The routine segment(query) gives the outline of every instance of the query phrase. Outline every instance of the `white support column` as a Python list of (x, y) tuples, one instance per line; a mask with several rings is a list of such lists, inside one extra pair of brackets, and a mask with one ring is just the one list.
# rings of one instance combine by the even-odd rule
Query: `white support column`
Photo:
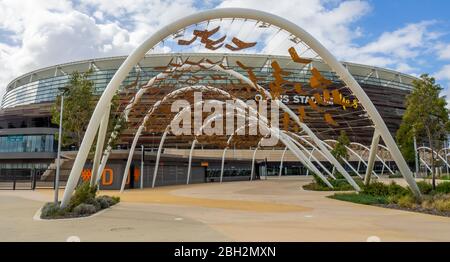
[(423, 160), (420, 156), (420, 161), (425, 165), (426, 169), (428, 169), (432, 174), (432, 169), (430, 167), (426, 162), (427, 161)]
[(96, 183), (97, 174), (101, 159), (105, 140), (105, 138), (108, 126), (110, 113), (110, 109), (111, 105), (109, 105), (108, 108), (102, 118), (99, 129), (98, 133), (97, 138), (96, 148), (94, 157), (93, 162), (92, 172), (90, 184), (93, 187)]
[[(375, 156), (377, 160), (381, 162), (388, 170), (392, 175), (396, 175), (395, 174), (392, 170), (378, 154), (375, 155)], [(353, 144), (363, 148), (364, 149), (370, 152), (370, 149), (366, 146), (360, 143), (354, 142), (350, 143)], [(380, 145), (377, 146), (381, 147), (389, 151), (389, 149), (387, 147)]]
[(128, 178), (129, 170), (131, 163), (132, 162), (136, 146), (140, 136), (144, 128), (144, 125), (141, 125), (138, 129), (133, 140), (129, 153), (129, 154), (126, 165), (125, 167), (120, 190), (121, 194), (123, 192)]
[(195, 148), (195, 146), (197, 142), (197, 141), (198, 140), (194, 139), (191, 146), (189, 157), (188, 168), (187, 175), (187, 179), (186, 184), (189, 184), (191, 172), (192, 162), (192, 158), (193, 152)]
[(355, 169), (345, 158), (342, 158), (342, 159), (346, 165), (348, 165), (352, 170), (357, 175), (361, 178), (363, 178), (363, 176), (356, 170)]
[(308, 152), (309, 156), (308, 160), (311, 162), (311, 159), (319, 165), (328, 175), (334, 179), (336, 179), (334, 175), (326, 168), (323, 165), (313, 154), (313, 153), (308, 151), (301, 143), (295, 140), (292, 141), (303, 150), (303, 151)]
[(283, 164), (285, 155), (288, 149), (288, 147), (286, 146), (282, 154), (280, 162), (279, 175), (280, 178), (282, 176)]
[[(310, 146), (316, 151), (324, 157), (327, 161), (331, 163), (331, 162), (330, 158), (329, 160), (326, 154), (322, 152), (319, 148), (312, 143), (306, 139), (304, 138), (310, 136), (301, 136), (292, 132), (289, 132), (290, 135), (295, 137), (306, 143), (306, 144)], [(324, 142), (322, 141), (321, 141), (322, 143)], [(325, 145), (326, 147), (326, 144)]]
[[(351, 168), (353, 172), (354, 172), (361, 178), (363, 178), (363, 176), (359, 174), (359, 164), (361, 163), (361, 159), (358, 165), (358, 170), (354, 170), (356, 169), (344, 158), (341, 158), (344, 162), (345, 163)], [(324, 142), (324, 145), (331, 149), (333, 148)], [(334, 174), (334, 171), (333, 172)]]
[(254, 171), (255, 160), (257, 151), (259, 148), (259, 144), (255, 149), (253, 153), (252, 162), (251, 170), (250, 181), (254, 180), (253, 179)]
[(294, 119), (301, 129), (305, 131), (308, 136), (312, 138), (314, 142), (319, 148), (322, 152), (326, 154), (327, 157), (336, 168), (344, 177), (355, 190), (359, 192), (361, 190), (359, 186), (347, 172), (332, 154), (328, 150), (323, 144), (322, 142), (315, 134), (307, 125), (300, 121), (299, 117), (288, 107), (279, 100), (276, 101), (278, 105), (284, 112), (288, 113), (291, 118)]
[(334, 188), (331, 184), (321, 172), (313, 165), (311, 161), (309, 161), (307, 157), (297, 148), (293, 142), (293, 138), (281, 133), (280, 135), (280, 139), (284, 140), (284, 142), (299, 160), (308, 168), (315, 174), (325, 183), (331, 188)]
[(100, 180), (109, 157), (111, 151), (111, 147), (108, 146), (108, 147), (105, 151), (102, 157), (102, 159), (100, 163), (100, 165), (98, 169), (96, 179), (96, 183), (94, 184), (98, 184)]
[(152, 188), (156, 187), (155, 186), (156, 178), (158, 171), (160, 158), (163, 145), (166, 137), (169, 131), (170, 127), (171, 126), (167, 126), (167, 127), (161, 138), (161, 139), (157, 154), (157, 160), (156, 158), (154, 173), (152, 183)]
[(220, 179), (220, 183), (222, 183), (223, 179), (224, 168), (225, 158), (228, 147), (225, 147), (223, 151), (222, 157), (221, 168)]
[(375, 128), (371, 145), (369, 157), (368, 162), (367, 171), (366, 169), (365, 180), (364, 182), (367, 186), (370, 182), (371, 174), (373, 170), (374, 165), (376, 156), (377, 155), (377, 151), (380, 138), (380, 135), (376, 128)]
[[(364, 160), (362, 156), (358, 155), (354, 150), (347, 146), (346, 145), (346, 149), (355, 156), (367, 167), (368, 165)], [(323, 141), (324, 145), (326, 145), (331, 151), (332, 147), (327, 144), (324, 142)], [(376, 176), (377, 177), (379, 176), (373, 171), (372, 170), (372, 174)], [(331, 141), (336, 143), (338, 141), (334, 140), (324, 140), (327, 141)], [(364, 151), (363, 155), (365, 153)], [(359, 170), (358, 171), (359, 173)]]

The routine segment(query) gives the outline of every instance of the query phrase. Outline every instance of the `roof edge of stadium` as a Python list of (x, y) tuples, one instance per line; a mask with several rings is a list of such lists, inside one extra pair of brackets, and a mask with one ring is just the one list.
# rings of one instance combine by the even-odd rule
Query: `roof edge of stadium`
[[(29, 78), (37, 73), (49, 70), (53, 70), (62, 69), (66, 67), (83, 64), (89, 64), (104, 61), (120, 60), (124, 60), (129, 56), (113, 56), (109, 57), (103, 57), (79, 60), (65, 63), (57, 64), (41, 68), (34, 70), (19, 76), (15, 78), (7, 84), (6, 91), (7, 92), (11, 90), (14, 83), (19, 82), (23, 79)], [(253, 57), (276, 58), (285, 59), (290, 56), (277, 55), (257, 54), (245, 54), (223, 53), (162, 53), (160, 54), (147, 54), (144, 58), (171, 56), (221, 56), (225, 57), (229, 56), (234, 57), (240, 56)], [(408, 78), (413, 79), (417, 79), (417, 77), (404, 73), (399, 72), (394, 70), (373, 66), (350, 62), (340, 61), (344, 66), (351, 67), (358, 67), (377, 71)], [(320, 63), (323, 61), (320, 59), (315, 59), (313, 60)]]

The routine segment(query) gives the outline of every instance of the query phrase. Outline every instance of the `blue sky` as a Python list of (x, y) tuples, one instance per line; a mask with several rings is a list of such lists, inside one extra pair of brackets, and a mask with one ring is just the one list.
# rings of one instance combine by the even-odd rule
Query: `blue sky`
[[(362, 44), (370, 42), (384, 32), (393, 31), (406, 25), (413, 23), (419, 23), (423, 21), (434, 21), (435, 23), (429, 29), (435, 31), (442, 33), (440, 40), (445, 43), (450, 43), (450, 1), (444, 0), (431, 0), (427, 1), (415, 0), (371, 0), (369, 2), (372, 7), (372, 11), (367, 15), (361, 18), (358, 24), (365, 29), (369, 33), (356, 42)], [(448, 61), (439, 60), (434, 54), (426, 57), (431, 62), (426, 66), (421, 67), (423, 73), (434, 73), (439, 71)], [(447, 85), (446, 81), (440, 81), (443, 85)]]
[(415, 0), (275, 0), (210, 0), (206, 1), (192, 0), (62, 0), (0, 0), (0, 97), (7, 83), (19, 75), (41, 67), (77, 60), (127, 54), (159, 28), (180, 17), (202, 10), (221, 7), (240, 7), (253, 8), (274, 13), (290, 20), (307, 30), (342, 60), (389, 68), (413, 75), (428, 73), (435, 75), (438, 80), (446, 89), (444, 94), (449, 94), (450, 74), (450, 1), (444, 0), (419, 1)]

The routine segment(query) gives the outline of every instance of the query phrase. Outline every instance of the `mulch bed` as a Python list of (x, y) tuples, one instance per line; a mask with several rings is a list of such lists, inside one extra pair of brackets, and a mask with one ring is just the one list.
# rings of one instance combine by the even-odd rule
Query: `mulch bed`
[(426, 209), (419, 206), (414, 208), (410, 208), (402, 207), (396, 204), (377, 204), (379, 205), (374, 205), (377, 206), (387, 208), (400, 210), (414, 212), (428, 214), (433, 215), (446, 217), (450, 217), (450, 212), (443, 212), (433, 209)]

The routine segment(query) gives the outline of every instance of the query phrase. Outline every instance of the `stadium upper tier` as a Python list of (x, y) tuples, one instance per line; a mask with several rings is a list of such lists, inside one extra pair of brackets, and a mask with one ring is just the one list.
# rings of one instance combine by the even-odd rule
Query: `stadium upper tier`
[[(57, 65), (33, 71), (18, 77), (8, 84), (7, 89), (2, 101), (1, 108), (8, 108), (25, 105), (54, 101), (61, 89), (67, 85), (70, 74), (75, 71), (82, 72), (92, 70), (91, 78), (95, 84), (95, 91), (99, 94), (103, 91), (116, 71), (126, 58), (125, 56), (93, 59)], [(174, 61), (182, 62), (187, 60), (194, 61), (207, 58), (211, 61), (222, 61), (222, 64), (237, 71), (242, 71), (235, 61), (241, 61), (247, 66), (256, 69), (254, 73), (267, 75), (270, 71), (270, 61), (276, 60), (283, 69), (294, 72), (295, 81), (307, 83), (310, 77), (309, 67), (315, 67), (327, 78), (337, 83), (341, 82), (327, 65), (318, 60), (314, 60), (308, 67), (302, 69), (294, 68), (295, 65), (288, 56), (278, 56), (238, 54), (173, 53), (168, 54), (154, 54), (146, 56), (130, 73), (127, 79), (121, 85), (126, 86), (134, 82), (139, 74), (139, 81), (143, 83), (161, 72), (161, 68)], [(415, 77), (390, 70), (372, 66), (343, 62), (345, 66), (360, 84), (397, 89), (406, 91), (410, 90)]]

